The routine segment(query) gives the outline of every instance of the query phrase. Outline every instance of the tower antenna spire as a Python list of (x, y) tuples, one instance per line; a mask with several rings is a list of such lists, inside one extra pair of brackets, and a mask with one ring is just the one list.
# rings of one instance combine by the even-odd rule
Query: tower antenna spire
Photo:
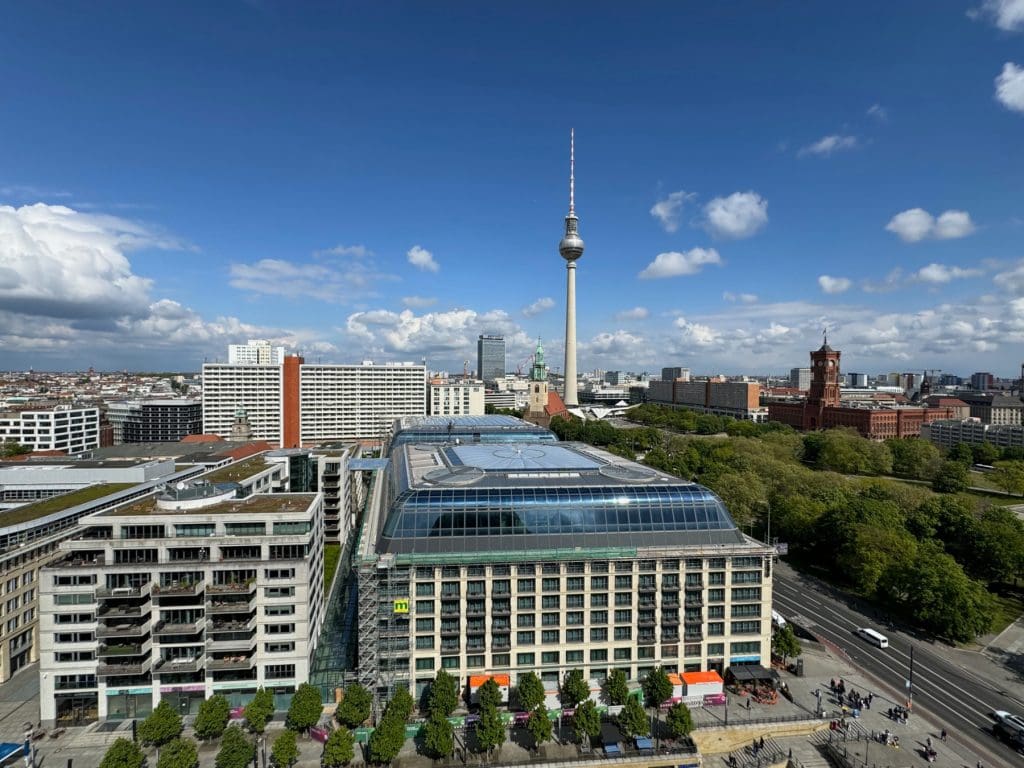
[(574, 215), (574, 128), (571, 128), (570, 137), (570, 187), (569, 210), (569, 215)]

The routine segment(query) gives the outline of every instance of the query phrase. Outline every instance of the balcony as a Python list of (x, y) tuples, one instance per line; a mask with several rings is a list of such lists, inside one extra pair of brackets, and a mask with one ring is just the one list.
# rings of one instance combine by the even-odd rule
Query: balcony
[(155, 636), (166, 635), (187, 635), (196, 634), (202, 631), (206, 625), (206, 621), (205, 617), (199, 617), (195, 621), (189, 622), (175, 621), (171, 620), (158, 622), (153, 631)]
[(206, 669), (211, 672), (226, 671), (240, 671), (249, 670), (253, 668), (255, 660), (253, 656), (236, 655), (219, 658), (208, 657), (206, 665)]
[(636, 641), (638, 645), (654, 645), (656, 642), (655, 635), (639, 635)]
[(638, 618), (638, 626), (653, 626), (656, 624), (656, 620), (653, 615), (649, 616), (643, 615)]
[(197, 657), (187, 657), (167, 659), (160, 659), (154, 667), (154, 674), (159, 676), (166, 675), (195, 673), (201, 671), (204, 665), (204, 658), (201, 656)]
[(449, 606), (442, 603), (441, 614), (443, 616), (459, 616), (461, 612), (459, 607), (457, 603), (453, 606)]
[(125, 605), (127, 604), (117, 604), (113, 605), (107, 604), (100, 607), (97, 613), (98, 617), (103, 619), (120, 618), (141, 618), (150, 614), (150, 606), (145, 604)]
[(248, 636), (234, 637), (221, 637), (207, 640), (207, 651), (212, 652), (245, 651), (254, 651), (256, 640), (254, 632)]
[(701, 607), (705, 604), (702, 595), (696, 593), (686, 594), (684, 605), (688, 607)]
[(109, 662), (99, 664), (97, 668), (97, 676), (101, 678), (105, 677), (141, 675), (149, 671), (151, 664), (151, 659), (144, 659), (144, 660), (128, 662)]
[(131, 638), (143, 637), (149, 630), (149, 621), (135, 623), (127, 622), (122, 622), (111, 624), (98, 623), (96, 631), (96, 636), (98, 639)]
[(243, 582), (234, 582), (223, 584), (209, 584), (206, 589), (208, 595), (242, 595), (255, 593), (256, 587), (255, 579), (250, 579)]
[(678, 608), (680, 604), (677, 596), (671, 596), (669, 597), (663, 596), (661, 604), (662, 608)]
[(684, 642), (694, 642), (699, 641), (703, 639), (703, 631), (698, 631), (686, 630), (684, 634)]
[(662, 616), (662, 620), (661, 622), (663, 627), (676, 627), (679, 625), (680, 621), (678, 616)]
[(197, 597), (203, 594), (205, 586), (204, 581), (200, 581), (190, 584), (160, 586), (154, 587), (152, 593), (154, 602), (158, 604), (162, 601), (171, 598), (182, 598)]
[(456, 623), (451, 625), (442, 625), (440, 632), (441, 636), (449, 636), (453, 635), (457, 636), (461, 634), (461, 630), (460, 625)]
[(511, 609), (510, 605), (502, 605), (496, 604), (492, 606), (491, 615), (494, 616), (507, 616), (511, 615)]
[(214, 600), (210, 602), (207, 607), (208, 613), (216, 614), (233, 613), (249, 613), (252, 609), (253, 597), (242, 600)]
[(129, 586), (115, 587), (101, 587), (96, 589), (96, 596), (98, 600), (105, 600), (114, 598), (121, 599), (141, 599), (146, 598), (151, 594), (152, 585), (148, 581), (145, 585), (134, 587)]
[(511, 648), (511, 644), (510, 639), (506, 638), (492, 637), (491, 648), (496, 651), (499, 650), (507, 650)]
[(254, 616), (242, 621), (227, 620), (213, 621), (209, 626), (209, 632), (214, 633), (246, 631), (253, 629), (256, 625), (256, 619)]
[(97, 649), (97, 658), (122, 659), (148, 654), (151, 648), (152, 644), (149, 639), (142, 643), (100, 644)]
[(661, 639), (662, 643), (678, 643), (680, 637), (678, 632), (669, 632), (663, 631)]
[(698, 591), (703, 590), (704, 586), (702, 582), (687, 582), (685, 585), (685, 590), (689, 592)]

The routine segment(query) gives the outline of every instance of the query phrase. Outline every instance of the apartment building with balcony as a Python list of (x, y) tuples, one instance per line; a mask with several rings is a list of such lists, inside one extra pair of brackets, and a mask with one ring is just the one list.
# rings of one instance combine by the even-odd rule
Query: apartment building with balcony
[(395, 444), (390, 453), (390, 466), (376, 473), (354, 564), (358, 584), (359, 680), (383, 696), (400, 685), (419, 696), (442, 667), (465, 682), (474, 674), (509, 674), (513, 682), (525, 672), (535, 672), (552, 689), (568, 670), (580, 669), (586, 679), (602, 679), (610, 669), (622, 669), (630, 679), (639, 679), (659, 664), (669, 671), (723, 670), (730, 665), (767, 662), (770, 657), (772, 549), (740, 532), (720, 499), (707, 489), (582, 444), (535, 442), (494, 444)]
[(168, 489), (159, 494), (82, 519), (77, 537), (60, 543), (59, 556), (44, 569), (39, 578), (41, 717), (45, 726), (75, 724), (96, 720), (145, 717), (161, 699), (168, 699), (183, 714), (195, 714), (201, 701), (214, 694), (224, 694), (234, 706), (246, 703), (260, 685), (274, 691), (278, 708), (285, 708), (296, 686), (307, 679), (324, 615), (323, 564), (323, 498), (317, 493), (256, 494), (237, 500), (237, 485), (204, 483)]

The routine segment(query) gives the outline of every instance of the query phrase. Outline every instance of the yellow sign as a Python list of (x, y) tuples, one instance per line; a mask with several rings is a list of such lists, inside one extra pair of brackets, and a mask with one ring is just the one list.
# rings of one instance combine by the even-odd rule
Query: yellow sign
[(409, 614), (409, 600), (404, 599), (393, 600), (393, 613), (398, 614)]

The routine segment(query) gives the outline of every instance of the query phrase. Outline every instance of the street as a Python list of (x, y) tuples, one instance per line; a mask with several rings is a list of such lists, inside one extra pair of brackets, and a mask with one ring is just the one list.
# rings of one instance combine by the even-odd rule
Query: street
[[(1024, 684), (999, 685), (998, 680), (1007, 676), (983, 654), (940, 648), (927, 640), (917, 640), (896, 629), (889, 629), (884, 621), (869, 617), (850, 608), (827, 584), (796, 572), (780, 563), (774, 574), (773, 607), (789, 620), (838, 647), (859, 667), (882, 683), (896, 702), (910, 697), (907, 683), (910, 677), (911, 646), (913, 650), (913, 711), (915, 716), (925, 715), (939, 727), (947, 729), (951, 738), (966, 744), (992, 764), (1012, 764), (1015, 757), (1024, 762), (1008, 745), (993, 736), (991, 712), (998, 709), (1024, 714)], [(854, 635), (857, 627), (871, 627), (888, 637), (890, 647), (880, 650)], [(952, 654), (963, 654), (961, 663), (951, 659)]]

